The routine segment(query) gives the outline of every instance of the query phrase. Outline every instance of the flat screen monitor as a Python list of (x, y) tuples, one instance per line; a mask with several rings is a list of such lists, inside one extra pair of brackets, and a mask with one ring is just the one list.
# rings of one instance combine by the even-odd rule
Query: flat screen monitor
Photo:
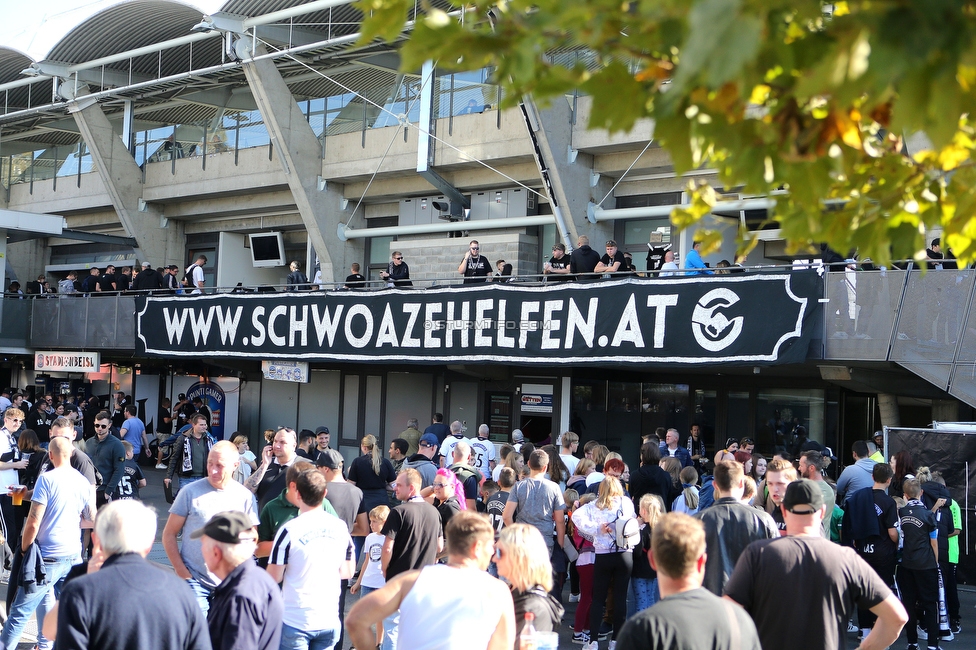
[(258, 268), (267, 267), (278, 267), (286, 265), (285, 254), (282, 236), (280, 232), (249, 234), (249, 240), (253, 266)]

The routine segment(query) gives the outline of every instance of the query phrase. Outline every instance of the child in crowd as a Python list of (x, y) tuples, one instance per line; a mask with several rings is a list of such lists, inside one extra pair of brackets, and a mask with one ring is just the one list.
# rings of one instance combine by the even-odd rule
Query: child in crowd
[[(651, 533), (659, 518), (665, 514), (664, 503), (658, 494), (644, 494), (639, 501), (639, 516), (641, 523), (641, 543), (633, 549), (633, 566), (629, 590), (627, 618), (653, 605), (660, 599), (660, 594), (657, 584), (657, 572), (650, 566), (647, 553), (651, 546)], [(695, 471), (693, 467), (686, 468)]]
[(480, 493), (481, 499), (476, 503), (478, 513), (487, 514), (487, 504), (491, 496), (498, 492), (500, 488), (496, 482), (492, 480), (485, 480), (480, 487)]
[(256, 456), (249, 448), (248, 438), (244, 433), (235, 433), (231, 438), (231, 442), (236, 445), (240, 456), (240, 462), (238, 467), (235, 471), (233, 478), (242, 484), (249, 478), (251, 474), (256, 468)]
[(697, 470), (691, 465), (680, 470), (679, 479), (681, 483), (682, 491), (680, 495), (675, 499), (672, 505), (672, 511), (684, 513), (692, 516), (698, 513), (699, 507), (699, 490), (697, 486), (698, 478)]
[[(371, 533), (366, 537), (363, 548), (363, 565), (360, 569), (357, 580), (350, 588), (350, 593), (355, 594), (361, 590), (361, 598), (383, 587), (386, 583), (383, 573), (381, 563), (383, 545), (386, 538), (380, 533), (390, 513), (390, 508), (384, 505), (380, 505), (373, 508), (369, 513), (369, 518)], [(383, 637), (383, 627), (381, 622), (376, 625), (375, 638), (377, 648), (381, 645)]]
[(146, 487), (147, 481), (141, 469), (133, 458), (133, 445), (127, 441), (121, 441), (126, 453), (123, 473), (115, 492), (112, 497), (116, 499), (133, 499), (140, 500), (139, 490)]

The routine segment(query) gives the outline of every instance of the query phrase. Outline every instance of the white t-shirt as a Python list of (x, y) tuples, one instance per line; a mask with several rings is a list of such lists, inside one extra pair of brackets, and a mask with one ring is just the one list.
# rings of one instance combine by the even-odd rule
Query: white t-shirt
[(304, 631), (338, 628), (340, 624), (338, 612), (340, 589), (339, 571), (344, 561), (354, 559), (354, 547), (345, 522), (321, 509), (317, 509), (302, 514), (285, 524), (276, 535), (268, 564), (285, 565), (282, 593), (284, 604), (283, 623)]
[(490, 462), (495, 460), (496, 456), (495, 446), (488, 438), (484, 439), (476, 438), (468, 441), (472, 449), (471, 460), (471, 465), (480, 471), (485, 480), (490, 477)]
[(190, 274), (192, 269), (192, 276), (193, 285), (191, 293), (196, 294), (201, 294), (200, 283), (204, 283), (204, 272), (202, 267), (194, 263), (187, 268), (186, 272)]
[[(14, 469), (0, 470), (0, 493), (7, 494), (7, 486), (20, 484), (18, 470)], [(5, 426), (0, 429), (0, 455), (9, 453), (16, 446), (16, 442), (11, 434), (7, 430)]]
[(94, 518), (95, 502), (94, 488), (83, 475), (68, 464), (66, 464), (39, 475), (33, 492), (32, 503), (46, 507), (39, 525), (36, 539), (43, 557), (59, 558), (80, 556), (82, 551), (79, 533), (82, 512), (88, 511), (88, 518)]
[(574, 474), (580, 459), (571, 454), (560, 454), (560, 457), (567, 468), (571, 477)]
[(455, 447), (459, 442), (464, 441), (471, 447), (472, 440), (462, 437), (459, 438), (449, 434), (444, 440), (439, 451), (440, 455), (444, 457), (445, 467), (453, 464), (453, 451)]
[(366, 587), (375, 588), (380, 588), (385, 586), (386, 582), (383, 575), (381, 563), (382, 549), (386, 536), (375, 533), (370, 533), (366, 538), (364, 543), (363, 552), (366, 559), (366, 563), (363, 569), (364, 573), (361, 585)]

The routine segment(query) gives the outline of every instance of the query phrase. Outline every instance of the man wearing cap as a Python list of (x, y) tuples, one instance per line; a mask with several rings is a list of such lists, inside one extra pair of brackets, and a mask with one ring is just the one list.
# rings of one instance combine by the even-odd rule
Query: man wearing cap
[[(319, 472), (326, 478), (327, 486), (323, 508), (327, 503), (345, 524), (348, 531), (354, 539), (354, 545), (358, 544), (357, 556), (362, 548), (362, 541), (369, 532), (369, 524), (362, 489), (344, 480), (343, 471), (343, 457), (337, 450), (328, 449), (317, 454), (315, 463)], [(348, 580), (342, 579), (341, 584), (339, 605), (340, 621), (344, 614)], [(336, 647), (341, 649), (344, 636), (344, 631), (341, 627)]]
[(316, 443), (312, 456), (314, 462), (314, 456), (318, 453), (323, 452), (330, 449), (329, 442), (330, 444), (330, 431), (328, 427), (324, 426), (320, 426), (315, 429)]
[(326, 478), (319, 471), (310, 468), (298, 471), (295, 482), (288, 482), (287, 499), (299, 508), (300, 514), (281, 528), (275, 538), (267, 570), (275, 582), (283, 583), (282, 594), (285, 607), (281, 637), (281, 648), (331, 648), (336, 644), (341, 630), (339, 605), (341, 580), (350, 578), (355, 570), (354, 547), (346, 525), (340, 520), (325, 513), (321, 507), (327, 488)]
[(884, 452), (883, 454), (884, 446), (884, 432), (879, 430), (874, 433), (872, 440), (876, 448), (869, 457), (877, 463), (881, 463), (885, 462)]
[(725, 589), (725, 596), (744, 607), (751, 615), (757, 627), (763, 648), (788, 648), (800, 650), (844, 647), (848, 621), (855, 606), (868, 609), (878, 617), (877, 623), (859, 647), (868, 650), (887, 647), (896, 640), (908, 617), (901, 603), (872, 568), (851, 549), (837, 545), (823, 538), (820, 531), (826, 510), (821, 489), (809, 479), (800, 479), (789, 484), (780, 506), (786, 523), (787, 536), (753, 543), (743, 552)]
[(519, 453), (524, 442), (524, 436), (523, 432), (519, 429), (514, 429), (512, 432), (512, 445), (515, 451)]
[(132, 283), (131, 288), (134, 291), (146, 292), (164, 288), (164, 280), (161, 274), (153, 268), (150, 262), (146, 261), (142, 263), (142, 270), (137, 274)]
[(169, 511), (169, 516), (162, 535), (162, 542), (168, 558), (177, 575), (186, 581), (194, 591), (201, 609), (206, 613), (209, 607), (209, 599), (218, 581), (209, 571), (203, 558), (201, 544), (187, 535), (183, 537), (182, 548), (177, 541), (177, 535), (185, 529), (192, 531), (201, 528), (217, 513), (232, 510), (243, 512), (255, 525), (258, 521), (253, 495), (233, 479), (233, 474), (240, 461), (240, 455), (235, 445), (228, 441), (221, 441), (214, 444), (207, 457), (207, 475), (205, 480), (199, 480), (182, 487)]
[(296, 449), (296, 453), (299, 457), (313, 463), (316, 453), (313, 449), (316, 443), (316, 436), (314, 432), (308, 429), (304, 429), (299, 432), (298, 439), (298, 445)]
[(137, 500), (119, 500), (106, 505), (97, 514), (93, 536), (94, 552), (91, 562), (104, 560), (98, 570), (65, 583), (57, 608), (57, 647), (68, 650), (86, 650), (90, 648), (121, 650), (209, 650), (211, 646), (206, 620), (189, 588), (170, 571), (162, 569), (145, 559), (152, 547), (157, 529), (157, 514)]
[(437, 469), (432, 459), (436, 456), (439, 447), (439, 443), (436, 436), (430, 433), (426, 433), (421, 436), (418, 445), (418, 452), (405, 460), (402, 469), (414, 469), (421, 475), (423, 488), (432, 486)]
[(213, 650), (235, 650), (242, 648), (257, 650), (277, 650), (280, 645), (281, 627), (284, 605), (278, 586), (266, 571), (260, 569), (251, 560), (256, 548), (257, 536), (249, 516), (237, 511), (226, 511), (214, 515), (204, 527), (193, 532), (190, 539), (201, 539), (202, 554), (208, 570), (221, 581), (214, 591), (207, 618)]

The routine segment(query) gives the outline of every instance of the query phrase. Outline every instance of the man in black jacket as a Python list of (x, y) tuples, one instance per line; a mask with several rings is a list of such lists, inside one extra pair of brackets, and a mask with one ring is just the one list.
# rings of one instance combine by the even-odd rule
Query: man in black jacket
[[(57, 645), (62, 649), (111, 648), (115, 650), (211, 650), (205, 617), (188, 585), (172, 573), (155, 567), (145, 559), (152, 547), (157, 527), (157, 515), (137, 500), (120, 500), (109, 504), (99, 511), (95, 525), (95, 552), (92, 561), (104, 558), (104, 562), (97, 572), (79, 577), (67, 583), (62, 592), (57, 614)], [(152, 603), (152, 607), (137, 606), (136, 603)]]
[(161, 289), (165, 286), (163, 278), (159, 272), (152, 268), (151, 263), (147, 261), (142, 263), (142, 269), (134, 279), (131, 286), (132, 291), (146, 292)]
[(721, 596), (725, 585), (731, 575), (740, 556), (746, 547), (754, 541), (779, 538), (779, 532), (772, 517), (764, 511), (742, 503), (744, 488), (744, 467), (736, 461), (725, 460), (717, 464), (714, 473), (714, 491), (716, 499), (713, 505), (697, 514), (704, 525), (707, 548), (706, 562), (703, 586), (717, 596)]
[(667, 511), (670, 511), (672, 500), (671, 496), (672, 484), (670, 475), (658, 465), (661, 458), (659, 445), (652, 441), (643, 444), (640, 451), (641, 466), (635, 471), (631, 473), (630, 492), (635, 504), (639, 504), (641, 497), (648, 493), (655, 494), (661, 497)]
[(578, 237), (576, 250), (572, 252), (570, 260), (570, 271), (578, 281), (592, 281), (597, 280), (599, 276), (594, 274), (594, 270), (601, 259), (600, 255), (589, 247), (589, 240), (587, 236), (583, 235)]

